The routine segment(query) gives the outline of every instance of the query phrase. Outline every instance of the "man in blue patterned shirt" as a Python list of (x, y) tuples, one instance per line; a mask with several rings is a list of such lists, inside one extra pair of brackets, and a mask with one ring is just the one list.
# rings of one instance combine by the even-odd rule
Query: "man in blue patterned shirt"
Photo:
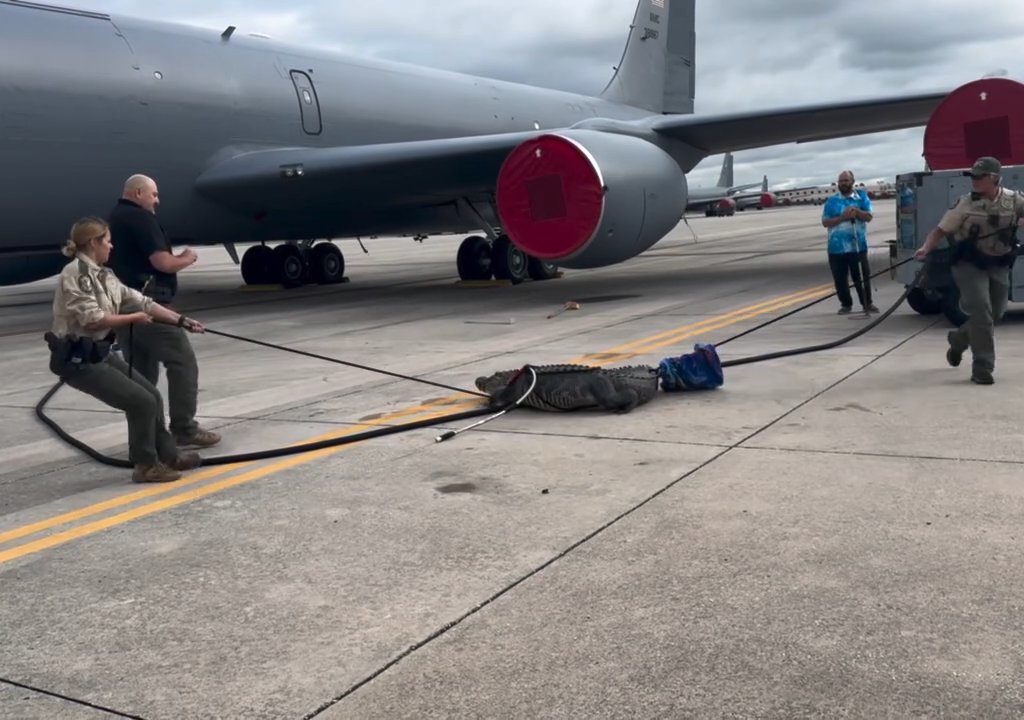
[(872, 205), (865, 191), (854, 189), (854, 173), (846, 169), (837, 178), (838, 192), (828, 199), (823, 209), (822, 224), (828, 231), (828, 246), (829, 262), (841, 307), (838, 314), (849, 314), (852, 309), (852, 298), (849, 291), (848, 276), (852, 278), (859, 300), (866, 313), (879, 311), (872, 301), (867, 254), (868, 249), (866, 224), (872, 220)]

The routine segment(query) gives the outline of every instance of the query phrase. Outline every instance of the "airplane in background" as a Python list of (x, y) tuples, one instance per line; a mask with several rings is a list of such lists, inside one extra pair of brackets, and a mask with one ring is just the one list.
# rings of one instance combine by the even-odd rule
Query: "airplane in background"
[(504, 278), (516, 282), (553, 277), (556, 267), (591, 268), (623, 262), (652, 246), (678, 224), (687, 206), (686, 173), (708, 155), (791, 142), (804, 142), (924, 125), (945, 92), (706, 116), (694, 115), (695, 0), (639, 0), (620, 62), (605, 90), (593, 97), (282, 44), (229, 27), (216, 31), (16, 0), (0, 0), (0, 152), (5, 180), (0, 205), (0, 283), (13, 284), (51, 276), (67, 261), (58, 252), (73, 220), (109, 211), (129, 174), (144, 173), (158, 181), (162, 201), (159, 218), (173, 244), (224, 245), (237, 264), (236, 244), (254, 243), (239, 261), (245, 282), (338, 282), (344, 275), (344, 255), (329, 238), (474, 232), (460, 246), (455, 263), (462, 279)]
[[(731, 152), (725, 154), (719, 179), (715, 186), (708, 188), (694, 188), (689, 190), (685, 212), (703, 212), (707, 217), (732, 215), (738, 210), (742, 211), (752, 207), (759, 209), (772, 206), (775, 201), (774, 195), (769, 192), (767, 176), (763, 177), (762, 182), (735, 186), (734, 181), (733, 156)], [(758, 191), (750, 192), (752, 188), (759, 187)]]

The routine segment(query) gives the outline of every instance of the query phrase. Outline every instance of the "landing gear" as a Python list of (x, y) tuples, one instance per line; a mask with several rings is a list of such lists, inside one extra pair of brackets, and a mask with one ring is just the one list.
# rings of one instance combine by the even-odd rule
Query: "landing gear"
[(345, 264), (342, 252), (330, 241), (308, 247), (286, 243), (273, 248), (263, 245), (251, 246), (244, 254), (241, 261), (241, 271), (244, 282), (249, 285), (280, 284), (288, 288), (298, 287), (309, 282), (328, 284), (343, 282)]
[(273, 248), (273, 260), (278, 282), (287, 288), (297, 287), (306, 283), (308, 276), (308, 267), (305, 254), (301, 248), (296, 245), (286, 243)]
[(344, 277), (345, 263), (343, 254), (337, 246), (330, 242), (325, 242), (313, 246), (309, 252), (309, 263), (312, 275), (315, 281), (321, 284), (333, 284), (341, 282)]
[(492, 262), (495, 278), (501, 280), (509, 280), (514, 284), (518, 284), (529, 278), (528, 265), (529, 257), (521, 250), (506, 236), (502, 235), (497, 238), (492, 247)]
[(552, 263), (534, 258), (529, 256), (528, 261), (528, 273), (531, 279), (540, 281), (543, 280), (549, 280), (557, 277), (558, 272), (556, 266)]
[(558, 276), (557, 268), (554, 264), (531, 257), (515, 246), (507, 236), (501, 235), (492, 242), (481, 236), (469, 236), (460, 245), (457, 256), (457, 266), (460, 278), (464, 281), (484, 281), (492, 279), (505, 280), (517, 285), (527, 279), (538, 280), (549, 280)]
[(244, 254), (241, 261), (241, 272), (244, 282), (249, 285), (259, 285), (268, 284), (274, 282), (273, 261), (273, 250), (265, 245), (257, 245), (249, 248)]
[(489, 280), (493, 276), (492, 263), (492, 251), (490, 242), (486, 238), (479, 236), (470, 236), (461, 243), (457, 256), (457, 266), (460, 278), (465, 281), (476, 281)]

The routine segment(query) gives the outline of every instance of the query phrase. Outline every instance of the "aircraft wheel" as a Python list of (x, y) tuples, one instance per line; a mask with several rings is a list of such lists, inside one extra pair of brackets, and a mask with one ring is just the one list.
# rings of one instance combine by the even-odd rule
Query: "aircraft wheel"
[(908, 304), (916, 312), (923, 315), (929, 315), (936, 314), (942, 311), (943, 305), (943, 296), (935, 291), (931, 291), (924, 288), (916, 287), (910, 290), (907, 297)]
[(273, 261), (273, 254), (272, 249), (261, 244), (249, 248), (243, 255), (241, 262), (241, 274), (245, 283), (249, 285), (259, 285), (274, 282)]
[(309, 252), (309, 257), (312, 275), (317, 283), (324, 284), (333, 284), (341, 282), (344, 276), (345, 262), (341, 250), (331, 242), (324, 242), (313, 246)]
[(519, 284), (528, 278), (528, 256), (520, 249), (506, 236), (502, 234), (494, 243), (492, 251), (492, 259), (495, 278), (502, 280), (509, 280), (514, 284)]
[(275, 247), (273, 251), (273, 265), (276, 271), (278, 282), (288, 288), (300, 286), (306, 282), (308, 273), (308, 266), (302, 250), (296, 245), (288, 243)]
[(469, 236), (460, 245), (457, 256), (457, 266), (460, 279), (464, 281), (473, 281), (490, 280), (492, 276), (492, 250), (491, 245), (486, 238), (478, 236)]
[(527, 268), (529, 277), (534, 280), (540, 281), (553, 279), (557, 274), (557, 267), (552, 263), (528, 256)]

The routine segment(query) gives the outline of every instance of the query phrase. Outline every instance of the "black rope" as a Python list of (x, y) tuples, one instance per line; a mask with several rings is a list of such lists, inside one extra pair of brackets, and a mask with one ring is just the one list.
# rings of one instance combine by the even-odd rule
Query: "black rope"
[(925, 274), (919, 272), (918, 279), (914, 283), (907, 287), (896, 302), (873, 321), (865, 325), (856, 331), (840, 339), (815, 345), (739, 358), (722, 362), (722, 367), (730, 367), (766, 361), (779, 358), (800, 355), (834, 348), (847, 343), (868, 332), (877, 326), (891, 315), (904, 301), (910, 292)]
[[(268, 459), (340, 446), (444, 423), (461, 421), (493, 413), (496, 408), (483, 406), (472, 410), (372, 430), (342, 437), (255, 452), (202, 458), (201, 466), (224, 465)], [(906, 298), (910, 291), (921, 284), (925, 276), (924, 266), (913, 282), (893, 305), (872, 322), (847, 336), (827, 343), (724, 361), (722, 367), (731, 367), (833, 348), (846, 343), (868, 332), (890, 316)], [(205, 329), (206, 333), (321, 360), (480, 397), (489, 397), (484, 394), (405, 375), (220, 331)], [(132, 462), (105, 455), (72, 436), (45, 414), (44, 407), (65, 383), (62, 378), (40, 400), (35, 407), (35, 415), (60, 438), (102, 464), (122, 468), (133, 468)], [(718, 347), (800, 312), (838, 294), (834, 292), (717, 343)], [(914, 258), (909, 259), (888, 267), (870, 276), (869, 280), (897, 268)]]
[(356, 363), (270, 343), (221, 331), (205, 328), (205, 333), (245, 342), (256, 345), (299, 355), (328, 362), (364, 370), (378, 374), (394, 377), (457, 392), (487, 398), (486, 394), (410, 376)]
[[(492, 408), (484, 406), (475, 409), (417, 421), (379, 428), (343, 437), (247, 453), (209, 457), (204, 457), (201, 462), (201, 466), (211, 466), (249, 462), (297, 454), (364, 441), (375, 438), (449, 422), (456, 422), (481, 416), (495, 412)], [(107, 456), (69, 434), (45, 413), (44, 408), (47, 403), (65, 383), (63, 378), (51, 388), (35, 406), (35, 415), (59, 437), (66, 442), (102, 464), (113, 467), (130, 469), (135, 466), (129, 461)]]
[[(734, 335), (714, 345), (716, 348), (743, 337), (763, 328), (787, 318), (834, 297), (838, 294), (836, 290), (829, 294), (800, 306), (786, 313), (771, 319)], [(892, 271), (913, 260), (913, 256), (893, 265), (889, 266), (871, 275), (866, 279), (870, 280)], [(897, 302), (893, 309), (903, 302), (902, 296)], [(914, 287), (919, 281), (915, 281), (910, 288)], [(852, 288), (853, 284), (847, 287)], [(870, 326), (874, 327), (877, 323)]]
[[(202, 458), (201, 466), (225, 465), (273, 458), (302, 453), (359, 442), (383, 436), (431, 426), (448, 422), (456, 422), (495, 412), (493, 408), (484, 406), (476, 409), (403, 424), (380, 428), (342, 437), (254, 452)], [(486, 394), (430, 381), (322, 355), (206, 328), (206, 333), (300, 355), (332, 363), (356, 368), (478, 397), (489, 398)], [(135, 467), (130, 461), (107, 456), (69, 434), (57, 423), (45, 413), (45, 406), (66, 382), (62, 378), (42, 397), (35, 407), (35, 415), (60, 438), (98, 462), (112, 467), (127, 468)], [(130, 349), (129, 356), (135, 355)]]

